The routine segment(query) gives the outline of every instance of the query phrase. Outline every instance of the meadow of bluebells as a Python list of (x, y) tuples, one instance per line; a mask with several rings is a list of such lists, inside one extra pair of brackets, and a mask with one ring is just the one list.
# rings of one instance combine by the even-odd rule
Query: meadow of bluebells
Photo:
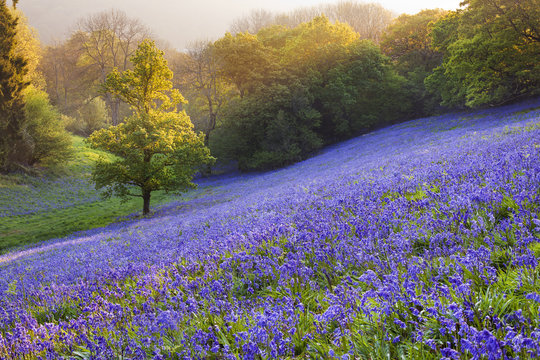
[(90, 178), (83, 178), (75, 176), (71, 176), (56, 179), (40, 178), (33, 179), (29, 177), (24, 178), (25, 184), (14, 184), (11, 186), (0, 187), (0, 218), (21, 215), (27, 215), (54, 209), (61, 209), (93, 202), (99, 201), (100, 197), (99, 192), (95, 190)]
[(211, 186), (208, 194), (188, 202), (173, 204), (152, 218), (112, 225), (84, 237), (57, 241), (45, 248), (0, 257), (0, 359), (236, 359), (313, 358), (338, 359), (526, 359), (540, 357), (540, 117), (539, 101), (497, 109), (415, 120), (384, 129), (335, 146), (306, 161), (275, 172), (200, 180), (201, 187)]

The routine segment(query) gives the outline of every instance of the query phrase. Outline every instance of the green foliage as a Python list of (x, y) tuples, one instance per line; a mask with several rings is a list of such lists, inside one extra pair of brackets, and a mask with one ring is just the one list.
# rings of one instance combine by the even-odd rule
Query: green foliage
[(205, 134), (205, 145), (208, 145), (211, 133), (214, 131), (220, 120), (221, 111), (223, 107), (235, 94), (235, 87), (225, 79), (224, 62), (220, 60), (217, 54), (216, 48), (212, 42), (201, 41), (191, 45), (187, 54), (181, 53), (177, 55), (173, 64), (173, 68), (175, 72), (175, 82), (180, 88), (183, 93), (189, 99), (189, 103), (185, 108), (191, 119), (196, 130), (202, 130)]
[(18, 20), (12, 14), (5, 1), (0, 1), (0, 55), (0, 101), (0, 132), (2, 135), (0, 138), (0, 171), (8, 171), (14, 169), (20, 164), (26, 165), (29, 160), (27, 155), (28, 151), (27, 145), (23, 138), (23, 131), (25, 123), (24, 104), (24, 100), (23, 91), (29, 83), (25, 79), (27, 72), (27, 61), (17, 53), (17, 43), (16, 41)]
[[(283, 166), (303, 159), (324, 145), (393, 122), (403, 111), (404, 95), (401, 89), (404, 80), (392, 70), (391, 65), (375, 44), (368, 41), (358, 41), (358, 35), (349, 26), (339, 23), (333, 24), (325, 17), (318, 17), (293, 29), (275, 27), (261, 30), (256, 36), (248, 34), (228, 35), (216, 43), (216, 49), (223, 54), (225, 63), (224, 71), (238, 65), (226, 56), (240, 56), (239, 44), (245, 44), (241, 47), (243, 60), (237, 64), (246, 63), (246, 67), (235, 69), (243, 78), (232, 81), (243, 86), (238, 87), (240, 98), (227, 104), (222, 117), (222, 127), (217, 133), (222, 138), (211, 143), (212, 151), (219, 157), (238, 159), (241, 170), (261, 170)], [(231, 72), (230, 79), (235, 78), (235, 73)]]
[[(134, 68), (121, 73), (114, 71), (108, 76), (105, 85), (107, 91), (119, 97), (125, 102), (131, 105), (134, 114), (121, 124), (97, 131), (87, 140), (93, 148), (107, 151), (118, 157), (113, 161), (101, 159), (97, 162), (93, 176), (97, 188), (105, 188), (105, 194), (110, 196), (114, 193), (123, 197), (130, 196), (138, 196), (143, 198), (143, 214), (149, 213), (150, 196), (152, 191), (161, 190), (169, 191), (182, 190), (195, 186), (191, 180), (198, 165), (212, 162), (209, 152), (204, 145), (204, 134), (194, 134), (192, 123), (184, 111), (180, 112), (176, 111), (176, 107), (183, 99), (179, 92), (172, 88), (172, 73), (168, 67), (162, 52), (155, 48), (154, 43), (148, 40), (141, 43), (131, 59)], [(142, 193), (138, 194), (133, 192), (133, 187), (138, 187)]]
[(359, 39), (359, 34), (355, 32), (349, 25), (337, 22), (334, 25), (326, 16), (321, 16), (313, 19), (312, 21), (300, 24), (299, 26), (289, 31), (286, 43), (281, 50), (283, 62), (295, 73), (302, 73), (306, 71), (315, 70), (321, 72), (325, 72), (337, 65), (346, 52), (348, 47)]
[(39, 59), (39, 43), (24, 22), (20, 26), (18, 17), (20, 13), (7, 7), (4, 0), (0, 5), (0, 51), (3, 55), (0, 59), (0, 131), (2, 135), (0, 139), (0, 171), (5, 172), (39, 164), (47, 166), (62, 163), (70, 156), (71, 146), (70, 140), (60, 120), (60, 116), (50, 104), (47, 95), (43, 92), (33, 87), (27, 88), (30, 81), (37, 82), (37, 63)]
[(226, 129), (226, 136), (231, 139), (232, 151), (232, 157), (239, 159), (239, 167), (244, 170), (265, 169), (279, 167), (300, 160), (307, 154), (321, 147), (322, 141), (316, 130), (319, 125), (320, 114), (313, 107), (313, 98), (306, 87), (297, 82), (287, 86), (278, 84), (265, 88), (263, 93), (256, 93), (239, 100), (230, 107), (224, 116), (227, 122)]
[(46, 93), (31, 86), (25, 92), (25, 105), (26, 123), (24, 129), (24, 139), (30, 151), (29, 165), (38, 164), (48, 166), (64, 163), (72, 154), (71, 138), (65, 130), (60, 114), (56, 110), (49, 102), (48, 97)]
[[(102, 158), (113, 161), (115, 157), (108, 153), (89, 148), (82, 137), (73, 136), (72, 140), (74, 151), (74, 155), (59, 174), (44, 173), (39, 178), (22, 173), (16, 173), (0, 176), (0, 188), (7, 188), (12, 190), (8, 195), (0, 197), (0, 205), (17, 204), (23, 197), (26, 201), (47, 202), (53, 203), (69, 200), (67, 205), (59, 208), (48, 208), (23, 215), (4, 216), (0, 222), (0, 253), (4, 253), (15, 248), (22, 247), (42, 241), (54, 238), (59, 238), (77, 232), (105, 226), (138, 212), (143, 204), (141, 198), (131, 198), (125, 201), (117, 197), (106, 199), (100, 199), (90, 182), (92, 169), (96, 160)], [(152, 201), (156, 204), (163, 204), (183, 199), (186, 195), (181, 196), (160, 191), (152, 193)], [(82, 183), (79, 193), (71, 194), (76, 197), (71, 199), (57, 183)], [(197, 192), (193, 196), (199, 196)]]
[(228, 33), (225, 36), (214, 43), (214, 51), (221, 64), (221, 74), (233, 84), (241, 97), (252, 91), (273, 72), (277, 70), (277, 58), (270, 47), (265, 46), (256, 36), (246, 33), (241, 33), (234, 36)]
[(435, 67), (439, 66), (442, 59), (442, 54), (431, 47), (431, 39), (430, 34), (433, 23), (449, 12), (439, 9), (424, 10), (414, 15), (403, 14), (394, 20), (384, 33), (381, 45), (382, 51), (394, 61), (398, 73), (407, 79), (405, 86), (409, 95), (407, 101), (412, 104), (410, 116), (415, 117), (432, 114), (436, 109), (440, 100), (438, 93), (429, 93), (425, 87), (424, 80), (432, 72)]
[(40, 62), (42, 58), (42, 52), (38, 34), (36, 30), (28, 24), (28, 20), (21, 10), (14, 7), (10, 9), (13, 17), (17, 18), (17, 24), (15, 42), (16, 40), (16, 54), (24, 58), (27, 63), (27, 72), (25, 78), (25, 80), (40, 89), (44, 89), (44, 80), (42, 75), (38, 68)]
[(106, 127), (110, 124), (110, 115), (109, 117), (105, 101), (100, 98), (94, 98), (81, 104), (76, 112), (75, 116), (62, 115), (62, 121), (64, 122), (66, 129), (75, 135), (87, 137), (93, 133), (93, 132)]
[(379, 127), (390, 124), (407, 111), (407, 100), (403, 87), (405, 80), (394, 71), (385, 56), (381, 54), (380, 49), (369, 41), (360, 41), (352, 44), (348, 48), (347, 57), (341, 60), (340, 64), (330, 70), (319, 87), (317, 93), (323, 116), (323, 125), (321, 131), (325, 136), (328, 142), (349, 137)]
[(39, 68), (43, 75), (46, 85), (46, 90), (52, 103), (57, 107), (62, 114), (79, 119), (77, 112), (89, 99), (97, 96), (95, 83), (97, 78), (99, 78), (99, 68), (88, 64), (81, 59), (85, 48), (85, 38), (78, 33), (73, 35), (62, 44), (54, 46), (46, 47), (43, 52), (43, 56)]
[(443, 105), (453, 107), (495, 105), (510, 101), (520, 97), (538, 94), (540, 82), (540, 67), (538, 59), (540, 51), (540, 8), (537, 0), (514, 1), (510, 0), (469, 0), (462, 4), (467, 6), (464, 10), (454, 12), (434, 25), (432, 35), (434, 49), (444, 54), (443, 64), (434, 71), (426, 80), (426, 85), (431, 92), (441, 94)]
[(110, 118), (105, 101), (100, 98), (96, 97), (85, 102), (78, 110), (76, 118), (72, 118), (67, 129), (68, 130), (75, 134), (83, 136), (88, 136), (93, 133), (93, 132), (106, 127), (110, 124)]

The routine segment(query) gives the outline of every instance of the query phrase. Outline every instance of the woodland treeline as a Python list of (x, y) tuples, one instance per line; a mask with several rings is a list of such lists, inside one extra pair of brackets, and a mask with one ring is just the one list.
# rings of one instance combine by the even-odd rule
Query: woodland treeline
[[(425, 10), (413, 15), (396, 16), (379, 5), (348, 1), (280, 14), (258, 10), (234, 21), (229, 32), (215, 41), (199, 41), (180, 51), (161, 46), (174, 73), (173, 84), (189, 102), (183, 106), (198, 131), (203, 132), (212, 154), (222, 162), (235, 161), (241, 170), (263, 170), (283, 166), (305, 158), (324, 146), (396, 122), (458, 109), (494, 106), (538, 95), (540, 87), (540, 0), (465, 0), (457, 11)], [(19, 17), (14, 51), (26, 60), (24, 80), (32, 90), (24, 90), (27, 101), (37, 97), (52, 105), (49, 110), (59, 116), (50, 124), (83, 136), (88, 136), (97, 129), (120, 123), (129, 113), (129, 107), (104, 89), (102, 85), (113, 68), (122, 71), (131, 67), (129, 59), (143, 38), (152, 38), (152, 32), (141, 22), (115, 10), (90, 15), (80, 20), (67, 40), (51, 46), (41, 46), (21, 13), (9, 11)], [(3, 168), (7, 170), (6, 157), (9, 152), (4, 143)]]

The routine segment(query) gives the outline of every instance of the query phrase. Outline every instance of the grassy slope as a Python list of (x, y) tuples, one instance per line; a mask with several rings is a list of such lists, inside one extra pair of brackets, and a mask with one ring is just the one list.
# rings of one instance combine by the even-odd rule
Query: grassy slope
[[(116, 221), (120, 217), (126, 216), (140, 211), (142, 207), (142, 200), (138, 198), (133, 198), (124, 203), (118, 198), (102, 199), (98, 197), (88, 202), (82, 201), (84, 197), (96, 196), (95, 190), (93, 190), (90, 175), (92, 163), (100, 156), (111, 156), (105, 153), (88, 148), (80, 137), (74, 137), (75, 157), (66, 165), (60, 178), (74, 178), (83, 180), (83, 186), (80, 191), (81, 202), (73, 198), (73, 204), (54, 209), (44, 209), (28, 214), (0, 217), (0, 253), (4, 253), (11, 249), (54, 238), (65, 236), (74, 232), (104, 226)], [(50, 187), (49, 179), (38, 179), (19, 174), (0, 177), (0, 188), (12, 190), (9, 194), (0, 200), (6, 208), (17, 207), (20, 199), (31, 194), (39, 194), (40, 199), (54, 201), (57, 196), (64, 196)], [(152, 196), (152, 207), (179, 199), (178, 195), (166, 194), (162, 192), (154, 192)], [(28, 192), (30, 187), (33, 192)]]

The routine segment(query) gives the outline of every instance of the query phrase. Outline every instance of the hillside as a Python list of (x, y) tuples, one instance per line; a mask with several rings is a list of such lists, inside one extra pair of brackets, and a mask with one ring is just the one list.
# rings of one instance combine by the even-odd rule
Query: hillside
[(318, 358), (337, 359), (459, 359), (533, 358), (540, 356), (540, 244), (540, 100), (530, 103), (487, 110), (420, 119), (386, 128), (337, 145), (304, 162), (268, 173), (213, 178), (199, 182), (207, 193), (184, 203), (175, 203), (157, 216), (124, 224), (114, 224), (86, 236), (48, 242), (47, 247), (0, 256), (0, 358), (46, 358), (163, 359), (211, 358), (220, 359)]
[[(91, 149), (84, 143), (82, 138), (75, 136), (73, 142), (75, 154), (60, 174), (44, 174), (38, 177), (22, 174), (0, 175), (0, 254), (5, 252), (15, 247), (22, 247), (53, 238), (61, 237), (76, 232), (104, 226), (117, 221), (122, 217), (135, 217), (140, 210), (142, 201), (135, 199), (124, 202), (117, 198), (104, 200), (95, 189), (91, 179), (91, 170), (93, 162), (100, 156), (110, 157), (110, 154)], [(156, 204), (163, 204), (173, 201), (180, 201), (183, 197), (176, 195), (157, 192), (155, 198)]]

